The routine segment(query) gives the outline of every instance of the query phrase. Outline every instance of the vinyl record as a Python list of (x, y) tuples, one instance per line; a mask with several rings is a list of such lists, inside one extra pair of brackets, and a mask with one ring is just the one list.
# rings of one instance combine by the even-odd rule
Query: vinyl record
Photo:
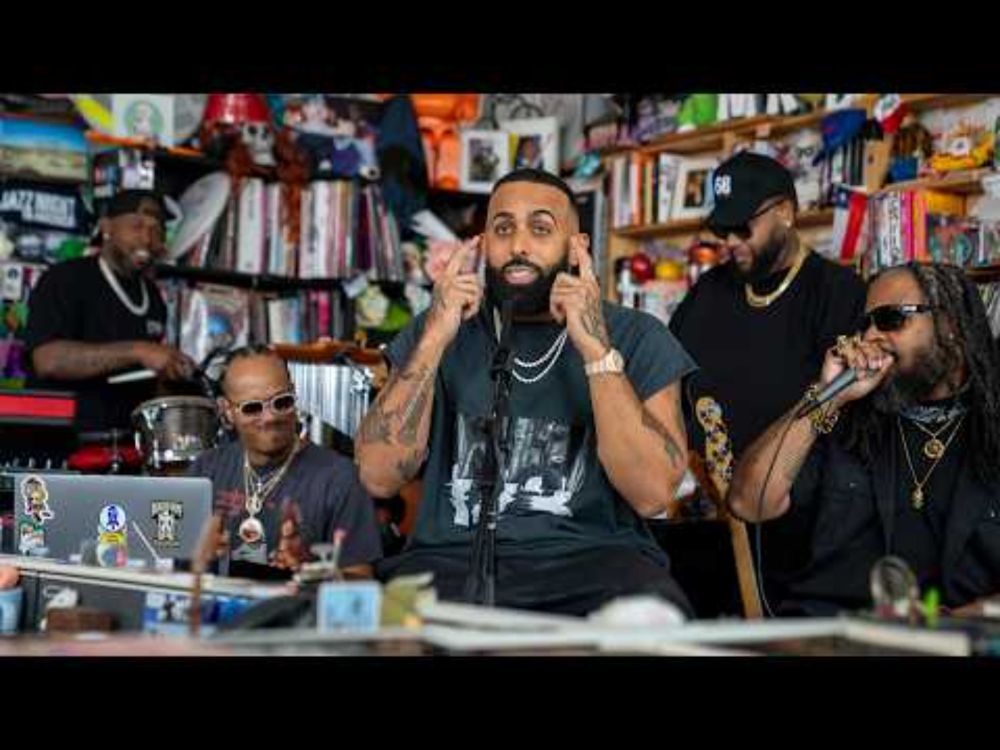
[(183, 220), (170, 244), (168, 256), (169, 260), (176, 260), (189, 251), (206, 233), (210, 232), (225, 210), (231, 191), (231, 182), (228, 174), (220, 171), (211, 173), (194, 182), (180, 197), (180, 204)]

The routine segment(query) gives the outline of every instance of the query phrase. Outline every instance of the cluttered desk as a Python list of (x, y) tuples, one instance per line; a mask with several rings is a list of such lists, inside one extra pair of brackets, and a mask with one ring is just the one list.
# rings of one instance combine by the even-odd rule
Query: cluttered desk
[(329, 565), (324, 572), (319, 564), (284, 583), (143, 568), (107, 568), (21, 556), (0, 556), (0, 627), (9, 637), (0, 639), (0, 655), (60, 655), (215, 656), (238, 655), (567, 655), (752, 656), (756, 655), (951, 656), (996, 655), (1000, 650), (1000, 622), (992, 618), (942, 618), (933, 626), (860, 614), (835, 618), (750, 621), (738, 620), (682, 621), (652, 601), (619, 601), (603, 608), (587, 619), (440, 601), (426, 576), (395, 580), (388, 584), (340, 579)]

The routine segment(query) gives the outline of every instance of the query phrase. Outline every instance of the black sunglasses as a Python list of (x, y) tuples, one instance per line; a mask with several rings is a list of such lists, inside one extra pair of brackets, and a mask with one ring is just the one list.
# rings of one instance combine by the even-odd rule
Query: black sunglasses
[(750, 226), (750, 222), (766, 213), (781, 203), (785, 198), (768, 204), (761, 208), (749, 217), (745, 223), (738, 225), (729, 227), (720, 225), (708, 225), (709, 231), (717, 238), (724, 241), (732, 234), (744, 241), (748, 240), (752, 235), (753, 231)]
[(910, 317), (916, 314), (929, 312), (934, 309), (931, 305), (923, 304), (900, 304), (896, 305), (884, 305), (873, 309), (862, 316), (859, 330), (863, 333), (873, 324), (880, 332), (893, 332), (902, 329)]
[(263, 414), (265, 407), (269, 407), (273, 414), (282, 415), (289, 413), (295, 408), (297, 401), (296, 394), (289, 392), (278, 394), (266, 400), (247, 400), (234, 404), (234, 408), (244, 417), (251, 418), (259, 416)]

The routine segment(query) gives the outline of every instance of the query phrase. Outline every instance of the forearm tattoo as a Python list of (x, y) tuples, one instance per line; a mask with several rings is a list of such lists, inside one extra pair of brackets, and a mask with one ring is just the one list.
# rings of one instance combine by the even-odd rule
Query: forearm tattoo
[(415, 449), (403, 458), (397, 461), (396, 465), (397, 473), (402, 480), (407, 481), (415, 477), (423, 463), (425, 455), (425, 451), (420, 449)]
[(586, 333), (598, 341), (607, 348), (610, 348), (610, 342), (601, 312), (601, 303), (599, 298), (591, 294), (587, 294), (587, 301), (582, 314), (581, 321), (584, 329)]
[(654, 432), (663, 440), (665, 449), (670, 463), (674, 466), (684, 466), (684, 455), (670, 433), (664, 425), (644, 407), (641, 407), (642, 423), (644, 427)]
[(53, 370), (57, 377), (65, 379), (79, 379), (100, 376), (132, 364), (134, 360), (130, 353), (130, 345), (126, 342), (117, 342), (105, 344), (92, 344), (65, 340), (51, 344)]
[[(359, 438), (363, 443), (392, 443), (408, 447), (416, 444), (420, 425), (431, 399), (434, 371), (426, 366), (405, 367), (398, 375), (393, 375), (360, 425)], [(387, 404), (390, 400), (399, 405), (390, 408)]]

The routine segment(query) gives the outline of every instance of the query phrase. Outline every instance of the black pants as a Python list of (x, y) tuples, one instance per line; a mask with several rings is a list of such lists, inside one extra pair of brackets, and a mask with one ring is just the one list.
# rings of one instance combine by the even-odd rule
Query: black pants
[[(661, 596), (676, 605), (690, 618), (694, 614), (687, 597), (669, 573), (669, 567), (659, 564), (633, 547), (605, 545), (563, 553), (556, 557), (497, 550), (496, 606), (583, 616), (618, 596), (645, 594)], [(469, 547), (452, 549), (415, 548), (376, 563), (376, 577), (384, 581), (398, 576), (429, 572), (434, 574), (433, 586), (441, 600), (463, 601), (466, 580), (469, 570)]]

